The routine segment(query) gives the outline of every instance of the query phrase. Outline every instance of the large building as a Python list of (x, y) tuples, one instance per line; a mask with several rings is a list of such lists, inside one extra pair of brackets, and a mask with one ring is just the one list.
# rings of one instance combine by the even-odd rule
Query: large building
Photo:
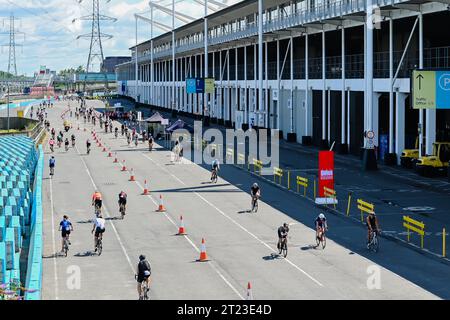
[(106, 57), (103, 61), (101, 68), (102, 72), (111, 73), (115, 73), (115, 68), (117, 65), (125, 63), (131, 60), (131, 57), (123, 56), (115, 56), (113, 57)]
[[(205, 21), (200, 19), (175, 29), (175, 50), (172, 52), (172, 32), (165, 33), (131, 48), (133, 56), (132, 61), (116, 67), (119, 92), (146, 104), (208, 116), (214, 121), (239, 128), (252, 125), (283, 130), (283, 138), (325, 147), (335, 143), (338, 151), (359, 154), (365, 143), (364, 132), (371, 131), (375, 133), (374, 143), (381, 157), (388, 153), (399, 156), (405, 147), (414, 148), (422, 120), (423, 153), (431, 154), (434, 141), (450, 140), (450, 110), (436, 109), (419, 110), (412, 107), (411, 85), (411, 72), (415, 69), (444, 70), (450, 67), (450, 27), (450, 6), (448, 0), (425, 1), (421, 0), (404, 1), (400, 0), (263, 0), (262, 20), (259, 16), (258, 0), (246, 0), (209, 15), (206, 20), (208, 33), (206, 41), (203, 33)], [(186, 78), (211, 77), (215, 79), (214, 94), (186, 94)], [(138, 80), (136, 83), (135, 52), (138, 56)]]

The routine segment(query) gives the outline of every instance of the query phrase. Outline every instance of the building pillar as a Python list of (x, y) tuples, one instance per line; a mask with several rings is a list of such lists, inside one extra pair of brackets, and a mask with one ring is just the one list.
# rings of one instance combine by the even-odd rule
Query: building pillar
[[(404, 93), (399, 92), (397, 87), (395, 95), (396, 101), (396, 108), (395, 143), (395, 153), (399, 156), (404, 149), (405, 145), (405, 102), (407, 97), (408, 96)], [(400, 157), (397, 158), (397, 164), (400, 164)]]
[(322, 130), (321, 149), (328, 149), (328, 142), (326, 132), (326, 78), (326, 54), (325, 47), (326, 43), (325, 38), (325, 32), (326, 31), (322, 30)]

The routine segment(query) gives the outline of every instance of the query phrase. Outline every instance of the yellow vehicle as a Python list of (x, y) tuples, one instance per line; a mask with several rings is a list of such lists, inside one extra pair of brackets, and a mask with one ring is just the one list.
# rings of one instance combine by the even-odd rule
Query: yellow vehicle
[(418, 147), (419, 142), (419, 138), (417, 136), (415, 144), (415, 149), (404, 149), (400, 158), (401, 166), (407, 168), (411, 168), (418, 159), (419, 157), (419, 145)]
[(448, 170), (449, 163), (450, 157), (450, 142), (437, 142), (433, 144), (433, 155), (427, 155), (422, 157), (417, 160), (416, 166), (416, 170), (419, 174), (427, 176), (433, 175), (440, 172), (444, 172)]

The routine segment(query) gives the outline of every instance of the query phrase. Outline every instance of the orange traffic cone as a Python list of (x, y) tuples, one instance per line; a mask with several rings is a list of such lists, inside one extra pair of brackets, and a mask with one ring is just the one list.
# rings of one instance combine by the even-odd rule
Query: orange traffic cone
[(198, 261), (202, 262), (207, 261), (208, 261), (206, 250), (205, 240), (206, 239), (202, 238), (202, 242), (201, 247), (200, 257)]
[(114, 163), (118, 163), (117, 155), (117, 151), (115, 154), (115, 156)]
[(143, 195), (149, 195), (149, 191), (147, 185), (147, 180), (145, 180), (144, 183), (144, 188)]
[(184, 217), (180, 216), (180, 221), (179, 230), (177, 235), (184, 235), (186, 234), (184, 226), (183, 218)]
[(162, 195), (160, 195), (160, 202), (158, 207), (157, 212), (165, 212), (166, 210), (164, 206), (163, 201)]
[(134, 173), (133, 168), (131, 168), (131, 173), (129, 182), (130, 181), (135, 181)]
[(253, 300), (252, 290), (250, 282), (248, 282), (247, 293), (246, 300)]
[(125, 160), (123, 160), (123, 162), (122, 171), (126, 171)]

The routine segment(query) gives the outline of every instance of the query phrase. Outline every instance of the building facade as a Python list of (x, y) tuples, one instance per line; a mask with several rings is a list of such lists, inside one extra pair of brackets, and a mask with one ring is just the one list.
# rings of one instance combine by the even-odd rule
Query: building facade
[(117, 65), (125, 63), (131, 60), (131, 57), (123, 56), (116, 56), (112, 57), (106, 57), (103, 62), (101, 66), (101, 68), (102, 72), (111, 73), (115, 73), (115, 68)]
[[(116, 67), (119, 93), (133, 98), (142, 103), (210, 117), (220, 123), (238, 128), (253, 125), (281, 130), (284, 138), (326, 147), (335, 143), (338, 152), (359, 154), (365, 143), (364, 132), (373, 131), (375, 135), (374, 144), (378, 146), (379, 158), (389, 153), (399, 156), (404, 148), (414, 148), (420, 122), (424, 153), (432, 154), (432, 142), (450, 140), (450, 110), (418, 110), (412, 108), (410, 72), (415, 69), (444, 70), (450, 68), (450, 27), (450, 8), (448, 0), (427, 1), (375, 0), (265, 0), (261, 11), (256, 0), (246, 0), (174, 30), (176, 50), (172, 51), (172, 32), (165, 33), (132, 48), (132, 61)], [(215, 79), (215, 94), (186, 94), (186, 77), (211, 77)], [(208, 34), (205, 40), (203, 32), (206, 23)]]

